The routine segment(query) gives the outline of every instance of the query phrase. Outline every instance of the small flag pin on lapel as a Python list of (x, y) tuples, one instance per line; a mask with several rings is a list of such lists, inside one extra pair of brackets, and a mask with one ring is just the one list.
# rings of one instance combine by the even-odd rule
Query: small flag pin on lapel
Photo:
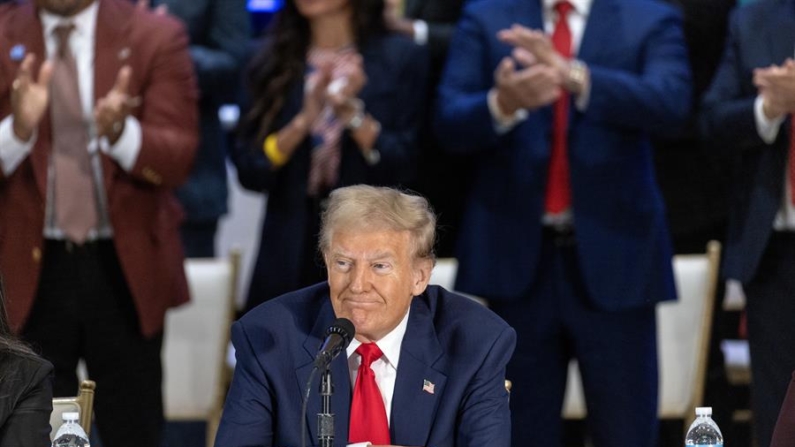
[(434, 394), (435, 386), (435, 384), (426, 379), (423, 382), (423, 391), (424, 391), (430, 394)]
[(25, 46), (21, 44), (15, 44), (10, 50), (9, 55), (11, 60), (16, 62), (24, 59), (25, 53)]

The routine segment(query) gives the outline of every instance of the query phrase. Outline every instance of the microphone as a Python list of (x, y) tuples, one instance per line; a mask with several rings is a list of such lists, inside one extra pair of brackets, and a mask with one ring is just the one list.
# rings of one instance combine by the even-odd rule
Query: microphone
[(315, 367), (319, 369), (325, 368), (333, 359), (349, 345), (355, 334), (355, 329), (353, 323), (349, 320), (345, 318), (337, 318), (325, 332), (325, 339), (318, 352), (315, 359)]

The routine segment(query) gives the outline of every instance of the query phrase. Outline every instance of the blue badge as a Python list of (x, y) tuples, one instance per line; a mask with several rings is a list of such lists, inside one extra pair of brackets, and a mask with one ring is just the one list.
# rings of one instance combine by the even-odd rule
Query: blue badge
[(24, 45), (20, 44), (15, 44), (10, 50), (9, 54), (12, 61), (21, 61), (24, 59), (26, 50)]

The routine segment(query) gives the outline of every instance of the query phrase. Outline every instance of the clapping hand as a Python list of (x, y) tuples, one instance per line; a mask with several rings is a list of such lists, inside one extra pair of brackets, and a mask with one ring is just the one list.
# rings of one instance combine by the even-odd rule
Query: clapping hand
[(110, 144), (114, 145), (123, 132), (125, 120), (133, 108), (139, 105), (141, 98), (131, 98), (129, 95), (129, 87), (132, 74), (132, 69), (128, 66), (124, 66), (120, 70), (117, 75), (116, 81), (112, 89), (103, 97), (98, 100), (94, 109), (94, 118), (98, 137), (107, 137)]
[(332, 107), (336, 116), (343, 122), (348, 122), (354, 114), (360, 110), (361, 104), (357, 105), (358, 99), (358, 95), (367, 82), (367, 77), (364, 71), (363, 62), (361, 55), (357, 54), (351, 56), (352, 60), (341, 69), (334, 73), (335, 78), (329, 85), (327, 91), (327, 99)]
[(13, 120), (13, 131), (17, 138), (23, 141), (29, 141), (47, 108), (49, 99), (49, 84), (52, 76), (53, 68), (51, 61), (45, 61), (40, 68), (38, 79), (34, 79), (32, 71), (37, 56), (31, 53), (25, 56), (18, 73), (12, 84), (11, 101)]
[(301, 114), (306, 121), (307, 125), (311, 126), (319, 116), (325, 106), (328, 86), (331, 81), (331, 64), (326, 64), (318, 67), (305, 78), (304, 96)]
[(763, 99), (764, 111), (768, 118), (776, 118), (788, 113), (795, 113), (795, 61), (789, 57), (781, 66), (772, 65), (768, 67), (755, 69), (753, 75), (753, 81)]
[(498, 32), (497, 37), (503, 42), (513, 46), (515, 49), (521, 49), (532, 55), (537, 62), (551, 67), (559, 71), (562, 77), (567, 67), (567, 62), (565, 58), (555, 50), (549, 37), (544, 33), (540, 31), (527, 28), (523, 26), (515, 24), (511, 28), (502, 30)]

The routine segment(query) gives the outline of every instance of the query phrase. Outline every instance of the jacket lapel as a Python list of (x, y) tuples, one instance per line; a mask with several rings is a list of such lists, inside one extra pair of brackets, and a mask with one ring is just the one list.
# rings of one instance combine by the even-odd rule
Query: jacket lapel
[[(350, 377), (346, 355), (343, 351), (339, 356), (332, 361), (331, 370), (334, 393), (331, 400), (331, 410), (334, 415), (334, 430), (335, 440), (334, 445), (343, 446), (347, 444), (348, 436), (348, 423), (351, 395)], [(303, 345), (306, 352), (305, 362), (298, 362), (296, 373), (297, 384), (304, 399), (306, 391), (307, 382), (313, 369), (314, 358), (322, 342), (325, 331), (334, 320), (335, 316), (330, 302), (326, 302), (319, 313), (315, 325)], [(322, 371), (318, 371), (312, 380), (306, 414), (304, 415), (308, 429), (308, 442), (314, 444), (318, 437), (317, 422), (317, 414), (322, 413), (321, 398), (318, 392)]]
[(402, 344), (391, 412), (391, 433), (393, 444), (402, 445), (428, 445), (431, 430), (439, 404), (444, 392), (447, 375), (443, 372), (436, 370), (433, 366), (442, 355), (442, 350), (434, 330), (431, 312), (423, 298), (417, 296), (413, 301), (406, 332)]
[(622, 23), (619, 19), (619, 4), (614, 0), (593, 0), (577, 57), (587, 63), (593, 63), (599, 61), (606, 57), (601, 53), (604, 51), (609, 51), (611, 46), (604, 43), (622, 35)]
[(778, 64), (782, 64), (786, 58), (792, 58), (795, 53), (795, 1), (787, 0), (780, 0), (774, 9), (777, 13), (772, 15), (770, 25), (762, 28), (767, 32), (768, 44), (771, 60)]

